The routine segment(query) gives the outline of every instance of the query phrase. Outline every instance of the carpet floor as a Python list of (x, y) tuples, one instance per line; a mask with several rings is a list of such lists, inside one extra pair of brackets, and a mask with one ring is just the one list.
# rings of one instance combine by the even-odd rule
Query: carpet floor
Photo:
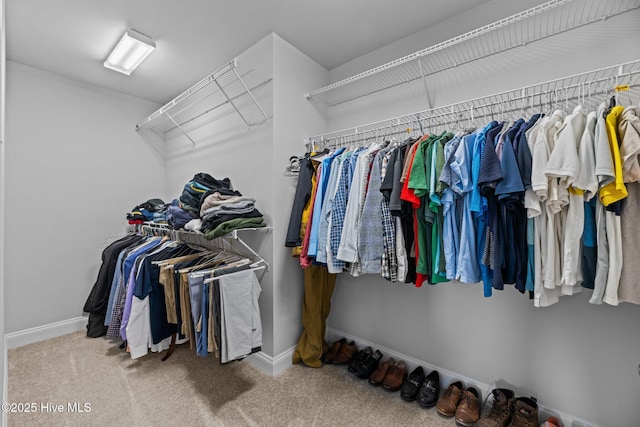
[(349, 373), (346, 367), (329, 365), (319, 369), (295, 365), (277, 377), (271, 377), (242, 361), (220, 366), (214, 357), (205, 358), (197, 357), (187, 344), (181, 345), (167, 361), (161, 361), (163, 354), (151, 354), (134, 361), (111, 340), (87, 338), (83, 331), (48, 340), (8, 351), (8, 402), (15, 404), (10, 410), (21, 411), (8, 413), (8, 426), (113, 426), (120, 425), (143, 426), (380, 426), (456, 426), (453, 420), (440, 417), (434, 409), (425, 410), (417, 404), (403, 401), (399, 395), (373, 386)]

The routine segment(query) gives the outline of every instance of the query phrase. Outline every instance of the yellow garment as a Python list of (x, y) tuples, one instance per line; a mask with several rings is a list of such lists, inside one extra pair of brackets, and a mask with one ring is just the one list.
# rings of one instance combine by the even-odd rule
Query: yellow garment
[[(313, 197), (309, 197), (309, 198), (302, 213), (301, 221), (300, 234), (301, 240), (303, 243), (306, 230), (306, 228), (310, 220), (311, 210), (314, 202)], [(319, 163), (315, 161), (311, 161), (315, 172), (312, 175), (312, 182), (311, 195), (315, 194), (317, 183), (317, 171)], [(297, 246), (292, 249), (292, 256), (296, 257), (300, 256), (302, 250), (302, 246)]]
[(201, 254), (191, 254), (185, 256), (164, 260), (162, 266), (159, 277), (159, 282), (164, 288), (165, 303), (167, 314), (167, 323), (178, 324), (174, 284), (174, 270), (172, 266), (167, 266), (167, 264), (172, 264), (189, 261), (197, 258), (201, 256)]
[(325, 266), (312, 265), (304, 270), (304, 286), (305, 290), (302, 311), (302, 318), (303, 330), (294, 352), (292, 362), (296, 364), (301, 362), (310, 367), (322, 367), (321, 356), (328, 350), (329, 346), (325, 340), (326, 326), (326, 320), (330, 312), (331, 298), (335, 287), (336, 275), (330, 274)]
[(188, 273), (184, 272), (180, 274), (180, 298), (181, 312), (183, 320), (182, 324), (181, 333), (189, 339), (190, 350), (195, 348), (195, 334), (192, 328), (192, 318), (189, 288), (188, 277)]
[(612, 157), (614, 165), (615, 179), (614, 181), (604, 186), (600, 191), (600, 198), (604, 206), (608, 206), (613, 203), (626, 198), (628, 194), (624, 182), (622, 163), (619, 146), (620, 139), (618, 135), (618, 122), (624, 107), (620, 106), (614, 106), (606, 118), (606, 128)]

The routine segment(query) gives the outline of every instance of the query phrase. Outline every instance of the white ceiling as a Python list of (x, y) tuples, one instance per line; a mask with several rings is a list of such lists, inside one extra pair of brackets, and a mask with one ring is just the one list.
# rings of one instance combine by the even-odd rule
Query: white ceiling
[[(275, 32), (329, 70), (337, 66), (487, 1), (483, 0), (6, 0), (7, 55), (11, 60), (161, 103), (167, 102), (198, 80), (219, 67), (271, 32)], [(104, 68), (101, 64), (126, 28), (133, 28), (152, 37), (158, 47), (147, 60), (129, 77)]]

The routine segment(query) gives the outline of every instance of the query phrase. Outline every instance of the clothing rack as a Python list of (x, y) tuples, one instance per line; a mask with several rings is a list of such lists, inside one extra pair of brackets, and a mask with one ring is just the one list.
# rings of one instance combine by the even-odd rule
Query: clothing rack
[[(201, 233), (171, 229), (167, 224), (148, 222), (137, 225), (135, 231), (141, 234), (149, 236), (167, 237), (177, 242), (207, 250), (215, 249), (222, 251), (229, 251), (247, 257), (251, 260), (250, 271), (257, 271), (262, 270), (269, 271), (270, 265), (255, 251), (245, 242), (241, 239), (238, 233), (240, 231), (253, 231), (257, 230), (270, 229), (270, 227), (254, 228), (250, 228), (235, 230), (228, 234), (211, 240), (206, 239)], [(172, 335), (169, 347), (161, 360), (165, 361), (175, 352), (178, 333)], [(210, 283), (219, 279), (219, 277), (206, 279), (204, 283)], [(241, 246), (241, 250), (235, 247), (233, 242), (237, 242)]]
[(266, 268), (266, 272), (270, 270), (270, 264), (263, 258), (240, 237), (240, 233), (246, 231), (267, 230), (271, 227), (253, 228), (247, 228), (235, 230), (224, 236), (209, 240), (201, 233), (182, 230), (173, 230), (166, 224), (146, 222), (139, 226), (139, 233), (150, 236), (162, 236), (181, 243), (206, 249), (214, 249), (233, 252), (247, 257), (251, 259), (254, 265), (262, 265)]
[[(250, 88), (244, 80), (253, 70), (240, 74), (237, 68), (237, 58), (234, 59), (207, 76), (192, 86), (136, 125), (136, 130), (140, 132), (145, 129), (149, 129), (164, 137), (167, 133), (177, 129), (195, 146), (196, 142), (189, 134), (184, 126), (207, 115), (215, 110), (228, 105), (237, 114), (248, 129), (268, 122), (270, 119), (252, 92), (271, 82), (270, 78)], [(244, 110), (239, 104), (242, 98), (248, 98), (249, 104), (255, 111)]]
[[(525, 45), (543, 39), (591, 24), (640, 8), (640, 0), (552, 0), (421, 50), (361, 73), (318, 89), (305, 93), (307, 99), (321, 100), (331, 107), (391, 88), (422, 79), (428, 96), (427, 77), (440, 72)], [(323, 94), (327, 99), (320, 98)]]
[(454, 125), (461, 127), (473, 126), (477, 119), (519, 112), (523, 114), (536, 108), (542, 110), (557, 107), (565, 107), (582, 102), (592, 102), (597, 105), (597, 96), (602, 100), (614, 95), (618, 100), (640, 100), (640, 60), (628, 62), (501, 92), (410, 114), (318, 135), (306, 139), (305, 144), (314, 148), (337, 147), (375, 138), (420, 132), (424, 129)]

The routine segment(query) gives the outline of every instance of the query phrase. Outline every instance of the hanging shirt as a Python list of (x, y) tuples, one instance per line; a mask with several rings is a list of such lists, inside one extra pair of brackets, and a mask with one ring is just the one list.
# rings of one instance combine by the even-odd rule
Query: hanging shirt
[(598, 190), (598, 179), (596, 175), (596, 164), (594, 140), (596, 123), (596, 112), (591, 112), (587, 114), (585, 129), (580, 140), (578, 151), (579, 162), (580, 166), (577, 177), (573, 185), (573, 187), (583, 192), (584, 220), (582, 239), (581, 255), (582, 287), (589, 289), (594, 289), (595, 278), (597, 266), (596, 211), (596, 202), (597, 198), (594, 198)]
[(460, 228), (460, 240), (459, 253), (455, 278), (464, 283), (478, 283), (481, 279), (479, 265), (477, 259), (476, 236), (476, 222), (473, 214), (471, 210), (471, 196), (474, 185), (472, 177), (472, 163), (474, 156), (480, 154), (475, 152), (475, 141), (480, 133), (484, 133), (485, 129), (483, 128), (471, 134), (464, 136), (457, 149), (454, 154), (454, 159), (451, 164), (451, 168), (454, 175), (453, 180), (454, 186), (463, 199), (463, 203), (462, 218)]
[[(416, 260), (419, 256), (418, 233), (417, 222), (418, 220), (416, 210), (420, 205), (420, 198), (415, 195), (415, 191), (409, 187), (410, 176), (416, 154), (423, 140), (427, 139), (429, 136), (425, 136), (415, 143), (412, 146), (408, 152), (405, 161), (405, 167), (403, 171), (403, 185), (401, 193), (401, 199), (411, 204), (412, 214), (413, 235), (414, 241), (412, 247)], [(427, 278), (416, 270), (416, 287), (420, 287)]]
[(462, 136), (457, 136), (445, 144), (444, 149), (444, 166), (439, 178), (439, 180), (445, 187), (442, 191), (441, 201), (443, 209), (443, 228), (442, 235), (444, 244), (443, 248), (445, 260), (445, 271), (447, 280), (456, 280), (457, 261), (459, 250), (459, 229), (457, 219), (457, 206), (463, 206), (459, 202), (458, 194), (454, 189), (454, 178), (455, 174), (452, 171), (451, 165), (454, 159), (454, 154), (462, 140)]
[(349, 190), (348, 201), (345, 212), (344, 222), (343, 226), (336, 258), (343, 261), (351, 263), (358, 263), (358, 232), (360, 225), (362, 210), (367, 191), (367, 186), (369, 179), (371, 164), (373, 157), (382, 147), (381, 143), (377, 142), (372, 144), (369, 148), (359, 154), (357, 158), (352, 179), (352, 184)]
[(516, 284), (516, 277), (521, 277), (517, 287), (520, 291), (524, 292), (526, 276), (519, 273), (525, 270), (526, 260), (524, 254), (526, 250), (526, 242), (524, 238), (526, 229), (526, 218), (522, 202), (522, 196), (525, 190), (514, 149), (514, 141), (520, 129), (525, 123), (524, 119), (519, 119), (502, 135), (504, 140), (500, 165), (503, 179), (497, 183), (495, 193), (501, 213), (502, 228), (496, 236), (502, 239), (495, 245), (501, 249), (496, 260), (497, 268), (502, 268), (501, 276), (494, 276), (493, 289), (502, 289), (505, 284)]
[(623, 177), (625, 183), (632, 182), (636, 182), (640, 181), (640, 165), (638, 156), (640, 155), (640, 107), (634, 106), (630, 106), (625, 108), (621, 114), (618, 127), (619, 136), (621, 142), (620, 153), (623, 164)]
[[(619, 212), (611, 212), (607, 211), (605, 221), (607, 229), (607, 237), (609, 245), (609, 269), (607, 277), (606, 287), (602, 301), (611, 305), (618, 305), (618, 291), (623, 263), (622, 232)], [(620, 139), (618, 133), (618, 121), (624, 109), (622, 106), (614, 106), (606, 117), (606, 128), (614, 164), (615, 178), (614, 182), (607, 185), (600, 190), (600, 196), (604, 206), (612, 204), (626, 198), (628, 193), (624, 184), (624, 178), (622, 170), (622, 161), (620, 157)]]
[(308, 256), (311, 257), (316, 258), (318, 250), (319, 231), (320, 227), (322, 208), (328, 188), (331, 171), (331, 166), (335, 158), (343, 153), (346, 148), (342, 147), (323, 160), (321, 164), (321, 175), (317, 183), (317, 191), (313, 211), (308, 252)]
[(561, 294), (566, 295), (571, 295), (581, 290), (582, 288), (574, 286), (582, 281), (582, 272), (580, 268), (581, 253), (580, 255), (581, 240), (584, 227), (584, 198), (581, 190), (571, 187), (578, 177), (580, 168), (579, 155), (579, 146), (586, 127), (587, 111), (579, 104), (565, 120), (562, 127), (557, 133), (554, 147), (547, 164), (545, 174), (555, 185), (556, 194), (550, 198), (550, 204), (555, 205), (551, 212), (559, 217), (555, 220), (559, 225), (555, 230), (556, 234), (554, 238), (560, 242), (558, 257), (561, 257)]
[[(395, 222), (391, 215), (389, 208), (389, 200), (383, 197), (381, 203), (381, 209), (383, 229), (383, 246), (384, 250), (382, 254), (381, 267), (381, 276), (385, 279), (395, 283), (398, 279), (398, 265), (395, 242)], [(389, 152), (384, 152), (382, 159), (381, 169), (382, 179), (386, 175), (388, 162), (390, 157)]]
[(378, 274), (381, 272), (381, 266), (382, 254), (384, 250), (383, 235), (382, 210), (381, 206), (383, 196), (380, 191), (380, 187), (382, 182), (381, 172), (382, 158), (384, 154), (382, 151), (377, 153), (374, 158), (371, 170), (371, 175), (368, 188), (366, 194), (363, 208), (361, 225), (358, 231), (358, 251), (360, 255), (361, 268), (363, 273)]
[(618, 131), (617, 126), (619, 118), (624, 108), (620, 106), (614, 106), (607, 116), (605, 122), (606, 134), (614, 169), (614, 181), (603, 186), (600, 190), (600, 198), (604, 206), (607, 206), (626, 197), (627, 193), (624, 184), (624, 179), (622, 167), (622, 161), (620, 155)]
[[(544, 173), (548, 159), (553, 148), (553, 139), (557, 130), (562, 126), (563, 111), (556, 110), (553, 114), (542, 119), (539, 126), (533, 128), (532, 134), (535, 138), (532, 143), (532, 189), (525, 196), (528, 217), (534, 219), (534, 307), (544, 307), (557, 303), (559, 299), (559, 289), (555, 289), (555, 258), (550, 259), (547, 255), (549, 245), (548, 238), (549, 213), (546, 205), (548, 198), (548, 181)], [(551, 241), (552, 250), (556, 248)]]
[(303, 212), (311, 195), (312, 181), (315, 171), (308, 156), (305, 156), (300, 163), (300, 169), (293, 203), (285, 242), (285, 246), (290, 247), (300, 246), (302, 243), (300, 229), (302, 221)]
[(341, 273), (345, 265), (344, 261), (339, 261), (336, 257), (340, 241), (347, 201), (349, 187), (351, 178), (350, 173), (350, 158), (357, 154), (354, 152), (345, 152), (342, 163), (331, 212), (328, 231), (327, 250), (327, 261), (330, 273)]
[(439, 179), (445, 164), (444, 149), (444, 145), (454, 137), (454, 133), (447, 132), (440, 138), (432, 143), (432, 149), (431, 169), (429, 177), (429, 208), (433, 214), (432, 237), (431, 241), (432, 269), (431, 284), (447, 281), (443, 238), (443, 209), (441, 201), (441, 197), (444, 187)]

